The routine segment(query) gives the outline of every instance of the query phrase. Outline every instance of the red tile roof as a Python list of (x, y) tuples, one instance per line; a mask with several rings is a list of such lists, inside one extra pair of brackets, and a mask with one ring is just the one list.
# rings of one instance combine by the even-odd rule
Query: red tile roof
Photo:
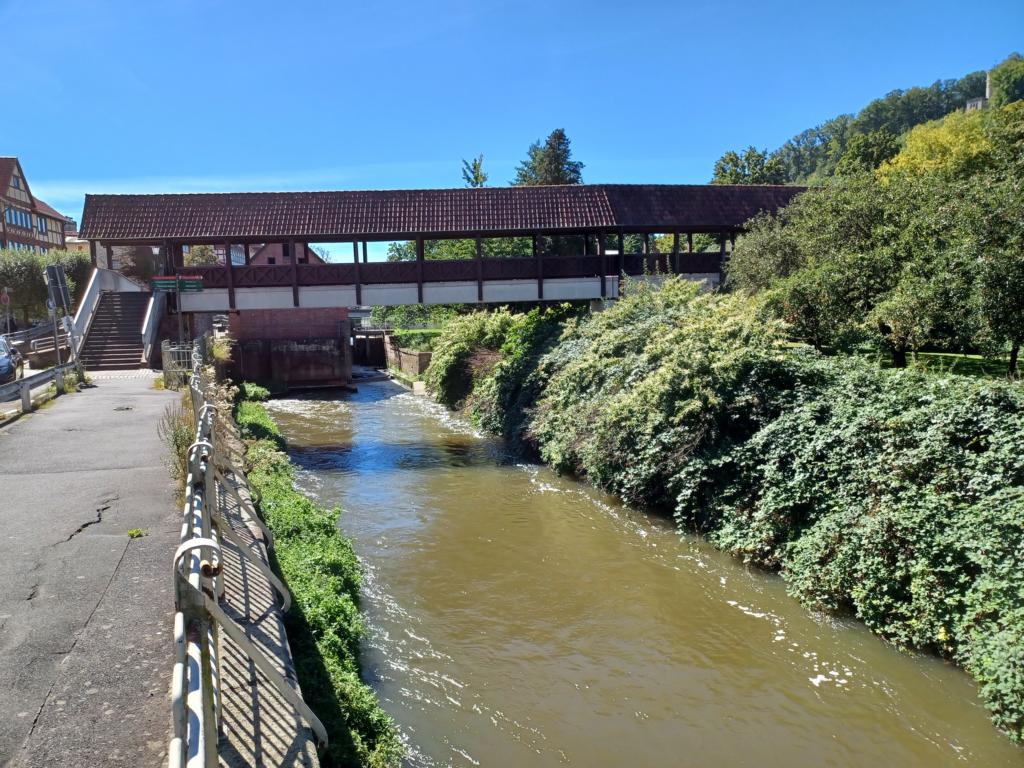
[(403, 239), (418, 235), (435, 237), (542, 232), (549, 233), (625, 229), (669, 232), (689, 229), (715, 231), (736, 229), (761, 210), (775, 211), (803, 188), (770, 186), (616, 185), (551, 186), (462, 189), (205, 194), (126, 195), (87, 195), (80, 234), (85, 239), (116, 241), (178, 239), (341, 239)]
[(35, 208), (37, 212), (57, 219), (64, 222), (68, 217), (53, 208), (43, 201), (36, 197), (33, 197)]

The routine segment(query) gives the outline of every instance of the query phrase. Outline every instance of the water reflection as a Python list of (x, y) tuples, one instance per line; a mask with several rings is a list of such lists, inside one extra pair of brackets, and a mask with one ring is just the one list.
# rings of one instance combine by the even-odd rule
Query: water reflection
[(482, 436), (439, 406), (380, 382), (337, 400), (315, 395), (273, 402), (271, 406), (291, 444), (303, 487), (327, 503), (343, 505), (342, 527), (353, 537), (367, 570), (364, 605), (372, 633), (364, 656), (369, 677), (408, 738), (412, 765), (585, 766), (652, 765), (863, 766), (1020, 765), (1023, 754), (994, 731), (964, 674), (934, 659), (897, 653), (856, 624), (810, 615), (787, 596), (780, 580), (739, 564), (695, 538), (677, 535), (669, 522), (624, 508), (612, 499), (534, 465), (516, 463), (500, 442)]

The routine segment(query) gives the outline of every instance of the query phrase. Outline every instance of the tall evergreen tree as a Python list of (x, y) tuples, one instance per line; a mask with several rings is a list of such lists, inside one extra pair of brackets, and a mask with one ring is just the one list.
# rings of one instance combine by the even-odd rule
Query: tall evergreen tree
[(462, 177), (467, 187), (478, 188), (486, 186), (488, 175), (483, 169), (483, 155), (481, 154), (470, 161), (462, 159)]
[(516, 176), (512, 183), (516, 186), (529, 186), (575, 184), (582, 184), (583, 163), (573, 160), (571, 154), (570, 142), (564, 130), (560, 128), (553, 131), (542, 144), (539, 140), (531, 145), (528, 150), (528, 157), (518, 166)]

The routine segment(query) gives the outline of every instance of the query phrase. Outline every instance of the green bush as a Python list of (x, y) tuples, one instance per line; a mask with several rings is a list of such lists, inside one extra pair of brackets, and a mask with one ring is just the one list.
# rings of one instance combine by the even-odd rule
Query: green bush
[(244, 382), (239, 385), (237, 399), (245, 401), (263, 402), (270, 398), (271, 393), (268, 388), (252, 382)]
[(396, 330), (391, 333), (393, 337), (401, 348), (421, 352), (432, 351), (441, 333), (441, 329), (409, 329), (407, 330)]
[(481, 311), (453, 317), (445, 326), (444, 332), (436, 342), (430, 365), (423, 376), (427, 386), (443, 404), (453, 408), (460, 407), (472, 390), (474, 378), (482, 378), (482, 372), (488, 370), (499, 358), (498, 352), (513, 321), (513, 315), (505, 308), (490, 312)]
[[(362, 571), (351, 542), (338, 531), (339, 509), (326, 509), (294, 489), (294, 470), (284, 450), (285, 440), (265, 408), (257, 402), (238, 402), (234, 414), (248, 445), (249, 481), (259, 498), (259, 510), (275, 537), (274, 564), (289, 587), (294, 603), (285, 620), (305, 699), (327, 728), (331, 744), (321, 764), (337, 766), (368, 766), (384, 768), (399, 765), (404, 752), (392, 719), (381, 708), (374, 692), (361, 680), (358, 653), (364, 627), (358, 605)], [(242, 386), (246, 395), (262, 395), (260, 387)]]

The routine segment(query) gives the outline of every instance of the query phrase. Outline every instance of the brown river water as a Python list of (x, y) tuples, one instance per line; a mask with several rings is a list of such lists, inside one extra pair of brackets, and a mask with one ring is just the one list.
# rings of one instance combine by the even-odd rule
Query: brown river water
[(303, 491), (345, 510), (341, 523), (366, 567), (363, 603), (370, 632), (363, 651), (366, 675), (406, 739), (412, 766), (941, 766), (1022, 766), (1024, 753), (996, 731), (978, 700), (975, 686), (961, 671), (934, 658), (898, 652), (855, 622), (814, 615), (787, 596), (781, 579), (744, 565), (692, 536), (679, 534), (666, 519), (625, 508), (614, 499), (541, 466), (517, 461), (500, 441), (486, 437), (441, 407), (387, 382), (363, 384), (357, 394), (325, 393), (273, 401), (269, 406), (289, 442)]

